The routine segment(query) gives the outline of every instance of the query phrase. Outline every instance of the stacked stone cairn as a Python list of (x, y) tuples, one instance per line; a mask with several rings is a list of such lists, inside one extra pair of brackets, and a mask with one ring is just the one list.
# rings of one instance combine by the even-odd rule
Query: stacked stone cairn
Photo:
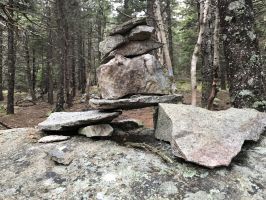
[[(121, 126), (126, 127), (140, 127), (141, 123), (135, 120), (113, 120), (121, 114), (123, 110), (135, 109), (147, 107), (155, 107), (156, 111), (159, 103), (175, 103), (182, 102), (183, 95), (169, 95), (169, 81), (162, 68), (158, 60), (150, 53), (155, 50), (162, 47), (162, 44), (152, 39), (155, 29), (147, 25), (147, 18), (136, 18), (116, 27), (110, 31), (110, 35), (100, 44), (100, 50), (103, 55), (102, 63), (97, 70), (97, 75), (101, 97), (92, 99), (89, 102), (93, 110), (82, 112), (68, 112), (54, 113), (45, 121), (39, 124), (39, 129), (43, 131), (50, 131), (54, 132), (61, 131), (69, 131), (78, 130), (80, 134), (86, 135), (87, 137), (104, 136), (110, 136), (113, 132), (113, 127)], [(157, 112), (154, 111), (155, 122), (157, 118)]]

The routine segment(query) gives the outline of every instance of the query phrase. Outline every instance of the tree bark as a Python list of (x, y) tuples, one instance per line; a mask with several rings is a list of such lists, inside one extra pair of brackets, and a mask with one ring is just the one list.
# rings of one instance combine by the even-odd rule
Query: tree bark
[(3, 91), (3, 30), (1, 26), (0, 29), (0, 101), (3, 101), (4, 100)]
[(202, 68), (201, 72), (202, 76), (202, 91), (201, 104), (203, 108), (207, 108), (208, 104), (209, 97), (211, 93), (212, 89), (213, 78), (214, 70), (214, 30), (215, 10), (215, 0), (211, 0), (210, 3), (211, 5), (208, 12), (205, 26), (205, 30), (203, 34), (201, 49), (202, 64)]
[[(14, 100), (15, 80), (15, 73), (16, 69), (15, 64), (16, 60), (15, 41), (15, 27), (14, 23), (16, 22), (11, 21), (13, 22), (8, 23), (8, 54), (7, 58), (8, 62), (8, 73), (7, 78), (8, 86), (7, 105), (7, 114), (14, 114)], [(12, 18), (14, 15), (14, 10), (13, 12), (14, 6), (14, 2), (13, 0), (9, 0), (8, 4), (9, 8), (9, 13)]]
[(264, 76), (262, 72), (263, 70), (261, 57), (258, 44), (257, 36), (254, 29), (255, 23), (253, 5), (252, 0), (240, 0), (236, 1), (230, 0), (224, 0), (219, 2), (219, 8), (221, 16), (221, 23), (222, 27), (225, 58), (228, 64), (227, 70), (228, 78), (228, 82), (231, 100), (233, 106), (238, 108), (249, 107), (260, 109), (255, 106), (264, 99), (264, 88), (265, 86), (263, 82)]
[[(168, 29), (168, 36), (169, 52), (171, 60), (171, 62), (175, 67), (174, 62), (173, 56), (174, 58), (173, 51), (173, 39), (172, 22), (172, 0), (167, 0), (166, 10), (167, 16), (167, 20), (166, 18)], [(173, 74), (174, 72), (174, 67), (173, 69)]]
[(206, 0), (205, 2), (201, 2), (200, 5), (200, 16), (201, 16), (199, 20), (200, 24), (200, 29), (198, 37), (197, 43), (195, 46), (194, 51), (192, 56), (191, 65), (191, 83), (192, 91), (191, 104), (194, 106), (198, 105), (197, 104), (197, 78), (196, 76), (197, 64), (201, 48), (202, 41), (203, 39), (203, 35), (205, 31), (206, 26), (207, 18), (208, 13), (210, 4), (210, 0)]
[[(33, 71), (35, 70), (31, 70), (30, 63), (30, 58), (29, 41), (29, 37), (27, 33), (25, 33), (25, 52), (26, 68), (26, 73), (28, 81), (28, 88), (30, 89), (28, 89), (32, 98), (32, 100), (35, 104), (36, 100), (36, 96), (35, 93), (33, 80), (34, 76), (31, 71)], [(34, 64), (33, 65), (34, 67)]]
[(160, 3), (158, 0), (155, 0), (155, 15), (159, 30), (159, 32), (163, 45), (163, 52), (165, 60), (165, 64), (167, 65), (169, 77), (172, 79), (173, 79), (173, 71), (172, 64), (170, 56), (168, 44), (166, 35), (164, 22), (162, 17)]

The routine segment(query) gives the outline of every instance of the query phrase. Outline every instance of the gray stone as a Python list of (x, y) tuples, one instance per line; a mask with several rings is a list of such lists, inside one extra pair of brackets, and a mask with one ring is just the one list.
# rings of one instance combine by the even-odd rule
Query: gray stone
[(71, 164), (72, 160), (73, 162), (74, 157), (73, 153), (69, 152), (70, 150), (66, 147), (68, 146), (64, 146), (60, 147), (57, 147), (53, 149), (49, 152), (49, 156), (50, 156), (52, 160), (58, 164), (67, 165)]
[[(262, 200), (266, 199), (265, 187), (266, 183), (266, 163), (265, 165), (266, 134), (262, 135), (261, 140), (257, 143), (245, 144), (244, 149), (232, 163), (230, 168), (225, 168), (209, 169), (176, 160), (174, 164), (165, 164), (158, 155), (145, 150), (130, 148), (112, 141), (106, 140), (92, 140), (81, 137), (74, 137), (70, 140), (65, 141), (63, 146), (67, 146), (75, 157), (69, 165), (62, 166), (50, 161), (48, 152), (56, 148), (62, 148), (56, 143), (42, 145), (38, 143), (32, 143), (29, 137), (31, 129), (14, 129), (0, 132), (0, 199), (15, 199), (24, 200), (47, 199), (95, 199), (100, 198), (121, 200), (126, 199), (145, 199), (149, 200), (170, 199), (209, 199), (238, 200), (242, 199), (251, 200)], [(162, 152), (166, 155), (171, 156), (170, 144), (154, 140), (155, 143), (149, 143), (139, 136), (145, 143), (158, 148)]]
[(108, 62), (112, 59), (117, 55), (121, 55), (127, 57), (134, 57), (138, 56), (151, 52), (151, 51), (162, 47), (162, 44), (158, 42), (150, 40), (146, 40), (144, 41), (130, 41), (130, 42), (125, 44), (118, 48), (108, 54), (106, 54), (103, 58), (101, 63), (104, 64)]
[(79, 129), (79, 134), (84, 135), (87, 137), (104, 137), (111, 136), (113, 132), (113, 127), (108, 124), (101, 124), (97, 125), (93, 125), (89, 126)]
[(116, 35), (106, 37), (106, 39), (100, 43), (100, 53), (101, 51), (104, 55), (109, 53), (113, 50), (125, 43), (128, 40), (123, 36), (118, 34)]
[(100, 66), (97, 70), (98, 83), (99, 85), (102, 98), (107, 99), (119, 99), (129, 95), (138, 94), (169, 94), (169, 80), (165, 75), (162, 69), (160, 64), (155, 57), (149, 54), (146, 54), (141, 56), (130, 59), (122, 56), (118, 55), (108, 63)]
[(109, 122), (121, 114), (120, 112), (110, 112), (90, 111), (86, 111), (84, 112), (61, 112), (53, 113), (43, 122), (38, 125), (38, 128), (43, 131), (61, 131), (66, 130), (77, 129), (83, 126), (90, 125), (92, 125), (100, 123)]
[(112, 35), (110, 36), (117, 34), (127, 34), (130, 30), (139, 25), (147, 25), (147, 20), (146, 22), (147, 18), (145, 17), (143, 18), (136, 18), (128, 21), (116, 26), (115, 28), (110, 31), (109, 35)]
[(128, 119), (116, 120), (116, 119), (111, 122), (112, 127), (121, 129), (121, 130), (125, 131), (132, 130), (140, 128), (141, 128), (145, 125), (142, 122), (136, 119)]
[(146, 40), (150, 39), (152, 34), (154, 33), (155, 29), (152, 27), (145, 25), (140, 25), (142, 26), (138, 26), (131, 30), (131, 31), (128, 37), (129, 39), (130, 40), (135, 41), (139, 41)]
[(241, 151), (242, 146), (246, 140), (258, 141), (261, 135), (264, 131), (266, 127), (266, 114), (257, 112), (256, 110), (248, 109), (237, 109), (233, 108), (223, 111), (210, 111), (196, 107), (187, 105), (159, 104), (159, 114), (155, 136), (159, 139), (171, 142), (174, 155), (194, 163), (211, 168), (229, 165), (234, 157)]
[(70, 136), (53, 135), (52, 135), (48, 136), (46, 136), (38, 140), (39, 143), (48, 143), (59, 142), (64, 141), (70, 139)]
[(181, 103), (183, 100), (183, 95), (179, 94), (175, 94), (177, 95), (172, 95), (154, 96), (156, 95), (151, 96), (137, 95), (132, 96), (129, 98), (115, 100), (99, 99), (90, 99), (89, 103), (93, 108), (103, 110), (109, 110), (122, 109), (126, 110), (142, 108), (147, 107), (157, 106), (160, 103), (175, 103), (173, 104)]

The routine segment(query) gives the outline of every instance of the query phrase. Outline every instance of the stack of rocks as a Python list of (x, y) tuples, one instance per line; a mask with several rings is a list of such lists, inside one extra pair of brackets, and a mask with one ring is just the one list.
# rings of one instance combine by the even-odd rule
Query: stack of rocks
[(97, 75), (101, 98), (90, 99), (90, 104), (94, 110), (83, 112), (76, 112), (68, 113), (64, 112), (51, 114), (47, 120), (39, 124), (39, 129), (43, 131), (59, 132), (66, 131), (73, 131), (78, 130), (80, 134), (90, 137), (101, 136), (110, 136), (113, 131), (112, 127), (123, 126), (140, 127), (139, 123), (133, 121), (111, 122), (122, 113), (121, 110), (125, 110), (149, 107), (155, 107), (154, 120), (157, 121), (157, 110), (159, 103), (175, 103), (182, 102), (183, 95), (168, 95), (169, 91), (169, 81), (157, 59), (152, 55), (147, 53), (159, 48), (163, 45), (151, 39), (154, 32), (154, 28), (147, 25), (146, 18), (134, 19), (123, 24), (113, 29), (108, 37), (101, 43), (100, 48), (103, 55), (102, 65), (97, 69)]
[(102, 65), (97, 70), (97, 75), (101, 97), (103, 99), (91, 99), (90, 104), (93, 108), (101, 110), (132, 109), (141, 108), (151, 106), (156, 106), (160, 103), (176, 103), (182, 101), (182, 95), (169, 95), (170, 82), (168, 78), (165, 74), (159, 62), (156, 57), (149, 53), (154, 50), (162, 47), (161, 43), (152, 39), (152, 36), (155, 30), (153, 27), (148, 26), (146, 18), (140, 18), (131, 20), (113, 29), (108, 36), (100, 45), (100, 50), (103, 54)]

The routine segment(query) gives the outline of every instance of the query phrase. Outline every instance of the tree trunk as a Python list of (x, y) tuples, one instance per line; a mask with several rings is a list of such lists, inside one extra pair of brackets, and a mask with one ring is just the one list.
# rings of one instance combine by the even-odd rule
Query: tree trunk
[[(171, 60), (171, 62), (175, 67), (174, 62), (173, 56), (174, 58), (173, 51), (173, 39), (172, 22), (172, 0), (167, 0), (166, 10), (167, 16), (167, 20), (166, 18), (168, 29), (168, 36), (169, 52)], [(173, 70), (174, 72), (174, 69)]]
[(34, 96), (37, 96), (35, 95), (36, 85), (36, 75), (37, 71), (36, 66), (36, 51), (34, 47), (32, 49), (32, 85)]
[(264, 90), (262, 62), (259, 49), (257, 37), (254, 28), (255, 24), (254, 17), (254, 13), (252, 0), (240, 0), (236, 1), (230, 0), (224, 0), (219, 2), (219, 8), (221, 16), (221, 23), (222, 27), (225, 58), (228, 64), (227, 70), (228, 76), (228, 82), (231, 100), (233, 106), (238, 108), (249, 107), (253, 107), (259, 109), (257, 106), (261, 103), (264, 97)]
[(214, 27), (213, 42), (214, 40), (213, 47), (213, 62), (212, 81), (212, 86), (210, 94), (208, 100), (208, 104), (207, 108), (210, 110), (214, 109), (213, 108), (213, 103), (219, 90), (218, 89), (217, 85), (218, 79), (218, 74), (220, 66), (220, 43), (219, 38), (220, 33), (219, 31), (220, 25), (219, 10), (215, 1), (213, 5), (215, 6), (215, 20)]
[(76, 95), (76, 58), (75, 43), (75, 38), (73, 35), (71, 41), (72, 42), (71, 46), (72, 50), (71, 65), (71, 83), (72, 97), (73, 99)]
[(48, 103), (52, 105), (54, 104), (54, 98), (53, 91), (54, 93), (53, 75), (51, 65), (51, 64), (53, 57), (53, 50), (52, 46), (53, 42), (52, 36), (51, 23), (51, 9), (48, 5), (47, 10), (47, 18), (48, 36), (47, 52), (46, 73), (46, 77), (48, 93)]
[[(7, 58), (8, 62), (8, 73), (7, 78), (8, 86), (7, 105), (7, 114), (14, 114), (14, 100), (15, 80), (15, 63), (16, 59), (15, 42), (15, 26), (16, 25), (12, 24), (16, 22), (12, 22), (8, 24), (8, 54)], [(14, 2), (13, 0), (9, 0), (8, 4), (9, 8), (9, 13), (12, 18), (14, 16), (13, 12), (14, 6), (13, 8)]]
[[(26, 32), (25, 35), (25, 53), (26, 69), (26, 74), (28, 81), (28, 88), (30, 89), (28, 89), (32, 98), (33, 103), (34, 102), (36, 101), (36, 97), (34, 89), (33, 77), (34, 77), (31, 71), (30, 63), (30, 59), (29, 42), (29, 37)], [(32, 71), (34, 71), (33, 69)], [(34, 64), (33, 65), (34, 67)]]
[(214, 58), (214, 30), (215, 10), (215, 5), (213, 2), (216, 0), (211, 0), (211, 2), (212, 6), (210, 6), (206, 21), (205, 28), (205, 30), (203, 34), (201, 49), (202, 53), (201, 52), (202, 58), (202, 93), (201, 104), (203, 108), (207, 108), (209, 97), (211, 93), (212, 89), (213, 77), (214, 68), (213, 64)]
[(160, 2), (157, 0), (155, 0), (155, 15), (159, 30), (159, 32), (163, 45), (163, 52), (165, 60), (165, 64), (167, 65), (169, 77), (172, 79), (173, 79), (173, 71), (172, 64), (170, 56), (168, 44), (166, 35), (164, 23), (161, 12)]
[(202, 41), (203, 39), (203, 35), (205, 31), (207, 21), (207, 17), (209, 9), (210, 4), (210, 0), (206, 0), (205, 2), (201, 2), (200, 5), (200, 16), (201, 16), (199, 20), (200, 24), (200, 29), (198, 37), (197, 43), (195, 46), (194, 51), (192, 56), (191, 65), (191, 81), (192, 91), (191, 104), (194, 106), (198, 105), (197, 104), (197, 78), (196, 76), (197, 64), (201, 48)]
[(0, 29), (0, 101), (3, 101), (4, 100), (3, 91), (3, 30), (1, 26)]

